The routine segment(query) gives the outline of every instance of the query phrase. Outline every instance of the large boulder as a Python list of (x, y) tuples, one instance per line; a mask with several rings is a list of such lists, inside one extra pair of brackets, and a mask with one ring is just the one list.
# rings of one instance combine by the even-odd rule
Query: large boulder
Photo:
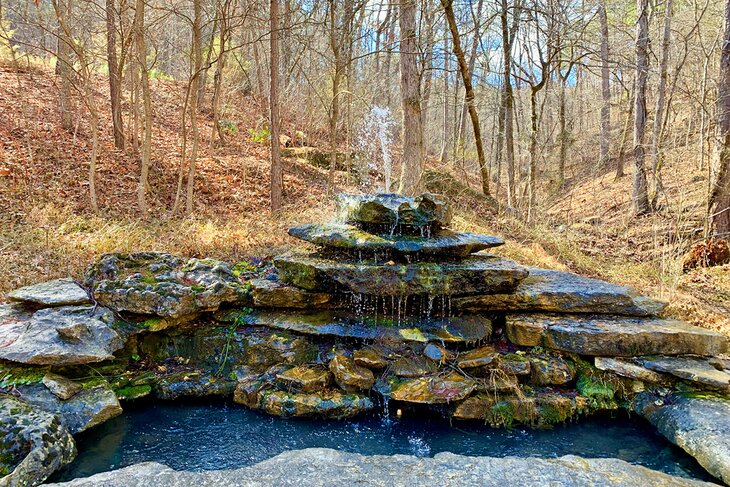
[(251, 486), (316, 487), (355, 485), (366, 487), (382, 487), (427, 485), (443, 487), (450, 486), (467, 486), (502, 487), (510, 485), (528, 485), (532, 487), (576, 486), (629, 487), (696, 487), (713, 485), (705, 482), (676, 477), (617, 459), (589, 459), (570, 455), (557, 458), (485, 457), (462, 456), (446, 452), (436, 454), (432, 459), (403, 455), (386, 456), (378, 455), (369, 456), (330, 449), (305, 449), (285, 452), (258, 464), (240, 469), (198, 472), (176, 471), (157, 463), (143, 463), (63, 484), (51, 484), (56, 486), (77, 487), (118, 487), (136, 485), (195, 487), (206, 485), (221, 487)]
[(392, 226), (396, 231), (398, 226), (405, 226), (418, 228), (427, 227), (432, 228), (446, 227), (450, 224), (452, 216), (451, 208), (442, 197), (429, 193), (424, 193), (416, 197), (409, 197), (390, 193), (357, 195), (341, 193), (337, 198), (339, 217), (345, 221), (359, 224), (365, 226), (373, 225)]
[(512, 291), (528, 274), (527, 269), (511, 260), (492, 255), (475, 255), (463, 260), (450, 262), (419, 262), (407, 264), (366, 262), (324, 259), (300, 253), (289, 253), (273, 259), (283, 282), (312, 291), (331, 291), (340, 288), (354, 293), (381, 296), (443, 295), (456, 296), (460, 295), (501, 293)]
[(730, 399), (711, 396), (674, 394), (662, 396), (650, 393), (643, 393), (634, 400), (634, 409), (652, 423), (662, 435), (694, 457), (709, 472), (730, 486)]
[(116, 395), (106, 382), (81, 390), (65, 401), (60, 399), (44, 385), (33, 385), (21, 386), (17, 388), (21, 395), (23, 401), (51, 414), (57, 414), (63, 424), (72, 434), (76, 434), (103, 423), (121, 414), (122, 409)]
[(88, 306), (65, 306), (38, 310), (31, 315), (22, 311), (15, 313), (6, 306), (4, 315), (0, 309), (0, 331), (0, 359), (26, 364), (39, 365), (73, 365), (99, 362), (113, 358), (113, 353), (123, 347), (123, 340), (113, 328), (114, 317), (111, 311), (105, 308)]
[(675, 319), (645, 318), (605, 315), (560, 315), (538, 314), (509, 314), (506, 318), (506, 330), (508, 339), (514, 344), (528, 347), (541, 346), (546, 348), (594, 356), (631, 356), (655, 354), (675, 355), (692, 354), (711, 356), (727, 351), (727, 337), (713, 331), (697, 327)]
[(84, 289), (71, 278), (67, 277), (24, 287), (11, 291), (8, 295), (8, 299), (12, 301), (26, 303), (33, 305), (46, 306), (58, 306), (90, 304), (89, 296)]
[(455, 298), (452, 303), (455, 309), (477, 311), (481, 310), (502, 311), (524, 311), (562, 313), (600, 313), (625, 315), (648, 316), (660, 314), (667, 304), (639, 294), (630, 288), (595, 279), (588, 278), (567, 272), (535, 268), (529, 268), (529, 276), (520, 283), (512, 292)]
[(97, 302), (116, 311), (124, 311), (139, 314), (178, 318), (198, 312), (216, 310), (222, 303), (250, 303), (249, 289), (241, 283), (227, 263), (212, 259), (183, 258), (164, 253), (144, 252), (127, 254), (105, 254), (87, 270), (86, 284), (91, 290)]
[(41, 483), (56, 470), (72, 461), (76, 455), (76, 447), (72, 436), (56, 415), (39, 409), (8, 395), (0, 394), (0, 486), (33, 486)]

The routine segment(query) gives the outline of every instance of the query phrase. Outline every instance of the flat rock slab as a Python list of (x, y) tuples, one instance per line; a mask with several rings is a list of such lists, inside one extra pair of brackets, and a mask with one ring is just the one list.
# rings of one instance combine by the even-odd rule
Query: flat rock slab
[(702, 397), (694, 397), (675, 394), (664, 398), (648, 393), (643, 393), (634, 400), (634, 408), (654, 425), (662, 435), (694, 457), (710, 473), (726, 484), (730, 484), (730, 400), (710, 396)]
[(470, 315), (450, 318), (414, 319), (404, 319), (399, 323), (396, 319), (380, 317), (380, 319), (359, 317), (345, 311), (328, 310), (314, 313), (279, 312), (255, 311), (251, 313), (237, 313), (233, 311), (216, 316), (223, 321), (233, 321), (251, 326), (264, 326), (303, 334), (372, 340), (386, 338), (394, 338), (400, 340), (424, 342), (430, 341), (463, 342), (475, 342), (488, 338), (492, 331), (492, 323), (488, 318), (477, 315)]
[(11, 301), (27, 303), (45, 306), (57, 306), (90, 304), (89, 298), (85, 290), (78, 285), (72, 278), (62, 278), (54, 280), (24, 287), (11, 291), (8, 295), (8, 299)]
[(522, 311), (565, 313), (592, 313), (649, 316), (660, 314), (666, 306), (666, 303), (641, 295), (630, 288), (595, 279), (583, 277), (572, 273), (536, 268), (529, 268), (529, 275), (511, 293), (461, 297), (453, 301), (454, 309), (469, 310)]
[(24, 401), (42, 410), (59, 416), (62, 423), (72, 434), (76, 434), (103, 423), (121, 414), (122, 409), (116, 395), (106, 383), (80, 391), (68, 400), (61, 400), (43, 385), (18, 386)]
[(105, 254), (88, 269), (85, 283), (92, 291), (97, 302), (116, 311), (125, 311), (138, 314), (177, 318), (203, 311), (215, 310), (223, 303), (247, 303), (250, 298), (246, 287), (242, 285), (227, 263), (212, 259), (183, 258), (164, 253), (144, 252), (127, 254)]
[(339, 224), (305, 224), (289, 229), (288, 233), (292, 236), (319, 246), (334, 250), (361, 251), (369, 255), (380, 253), (384, 258), (392, 254), (412, 255), (416, 253), (420, 257), (463, 258), (473, 253), (504, 244), (503, 240), (494, 236), (469, 233), (458, 233), (447, 230), (438, 230), (427, 238), (418, 236), (403, 236), (375, 235), (364, 231), (353, 225)]
[(451, 223), (452, 213), (450, 207), (442, 197), (428, 193), (423, 194), (416, 197), (409, 197), (391, 193), (358, 195), (341, 193), (337, 197), (338, 211), (340, 218), (347, 222), (354, 222), (365, 224), (422, 227), (436, 226), (443, 227), (447, 226)]
[(28, 486), (40, 484), (56, 470), (72, 461), (76, 455), (75, 443), (71, 434), (55, 415), (39, 409), (8, 395), (0, 394), (0, 472), (9, 471), (8, 475), (0, 478), (0, 486)]
[(23, 312), (16, 314), (9, 312), (0, 315), (0, 359), (31, 365), (75, 365), (99, 362), (113, 358), (113, 353), (123, 347), (123, 341), (112, 327), (114, 316), (108, 309), (89, 306), (66, 306), (61, 307), (41, 309), (30, 316)]
[(647, 318), (606, 315), (509, 314), (506, 318), (507, 337), (514, 344), (524, 346), (541, 346), (546, 348), (594, 356), (633, 356), (657, 354), (668, 355), (678, 355), (691, 354), (710, 356), (726, 352), (728, 345), (727, 338), (719, 333), (673, 319)]
[(726, 370), (719, 370), (708, 361), (708, 359), (697, 357), (676, 357), (661, 356), (657, 357), (640, 357), (635, 360), (646, 368), (656, 372), (668, 373), (699, 386), (716, 390), (723, 392), (730, 392), (730, 372)]
[(491, 255), (475, 255), (461, 261), (440, 263), (426, 262), (407, 264), (352, 262), (324, 259), (304, 254), (290, 253), (274, 258), (274, 264), (279, 272), (280, 279), (287, 284), (313, 291), (331, 291), (338, 288), (355, 293), (382, 296), (439, 295), (458, 295), (500, 293), (514, 289), (528, 274), (527, 269), (511, 260)]
[(473, 486), (500, 487), (515, 485), (528, 485), (532, 487), (577, 486), (614, 487), (672, 487), (709, 486), (714, 484), (676, 477), (617, 459), (588, 459), (570, 455), (552, 459), (508, 457), (468, 457), (445, 452), (436, 454), (432, 459), (403, 455), (385, 456), (379, 455), (369, 456), (318, 448), (285, 452), (258, 464), (241, 469), (198, 472), (176, 471), (157, 463), (143, 463), (63, 484), (50, 485), (74, 487), (117, 487), (139, 485), (197, 487), (205, 485), (221, 487), (239, 487), (289, 486), (322, 487), (353, 485), (372, 487), (400, 487), (425, 485), (443, 487)]
[(668, 382), (668, 377), (664, 374), (653, 371), (635, 363), (633, 359), (608, 357), (595, 357), (595, 366), (600, 370), (612, 372), (620, 376), (638, 380), (650, 383), (664, 384)]
[(249, 281), (251, 286), (254, 306), (258, 307), (275, 308), (318, 308), (327, 307), (332, 300), (332, 295), (327, 293), (320, 293), (310, 292), (269, 279), (254, 279)]

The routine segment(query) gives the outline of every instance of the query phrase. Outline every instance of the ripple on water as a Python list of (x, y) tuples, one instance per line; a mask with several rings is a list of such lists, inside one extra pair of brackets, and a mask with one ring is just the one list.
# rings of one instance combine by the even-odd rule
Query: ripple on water
[(464, 455), (487, 456), (555, 457), (572, 454), (588, 457), (613, 457), (675, 475), (711, 480), (695, 460), (660, 436), (644, 420), (622, 416), (618, 419), (594, 418), (559, 426), (551, 430), (533, 430), (525, 428), (494, 429), (476, 424), (450, 426), (447, 421), (436, 419), (391, 419), (386, 422), (378, 416), (347, 421), (330, 421), (275, 418), (242, 408), (225, 404), (162, 404), (127, 407), (125, 414), (77, 437), (79, 454), (76, 460), (52, 479), (57, 481), (86, 476), (144, 461), (160, 462), (178, 470), (202, 470), (238, 468), (259, 462), (288, 450), (321, 447), (365, 454), (404, 454), (427, 457), (446, 451)]

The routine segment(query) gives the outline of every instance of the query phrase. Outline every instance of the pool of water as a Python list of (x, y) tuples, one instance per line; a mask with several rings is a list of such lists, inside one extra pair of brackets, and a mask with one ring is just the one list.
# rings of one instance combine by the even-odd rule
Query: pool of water
[(464, 455), (485, 456), (555, 457), (570, 454), (592, 457), (614, 457), (679, 476), (711, 480), (694, 459), (656, 433), (646, 421), (621, 414), (614, 418), (593, 418), (544, 430), (522, 428), (494, 429), (476, 424), (451, 424), (441, 419), (387, 419), (371, 417), (347, 421), (330, 421), (274, 418), (235, 405), (199, 403), (185, 404), (159, 404), (128, 406), (123, 415), (77, 437), (79, 454), (76, 460), (52, 479), (58, 481), (82, 477), (144, 461), (160, 462), (178, 470), (202, 470), (238, 468), (256, 463), (288, 450), (323, 447), (365, 454), (407, 454), (427, 457), (446, 451)]

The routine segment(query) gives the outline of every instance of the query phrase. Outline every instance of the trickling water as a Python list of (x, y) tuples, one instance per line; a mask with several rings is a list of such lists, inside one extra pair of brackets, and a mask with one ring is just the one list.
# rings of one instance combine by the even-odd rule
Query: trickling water
[(388, 107), (382, 107), (374, 106), (365, 117), (363, 125), (360, 130), (357, 138), (359, 147), (368, 155), (373, 169), (377, 169), (378, 161), (382, 161), (382, 172), (384, 180), (384, 192), (391, 192), (392, 172), (392, 155), (391, 151), (393, 132), (393, 128), (396, 123)]
[(369, 417), (346, 421), (287, 419), (272, 417), (233, 405), (163, 403), (152, 406), (134, 405), (125, 406), (125, 414), (77, 436), (79, 454), (76, 460), (51, 480), (68, 480), (145, 461), (161, 462), (179, 470), (202, 470), (239, 468), (259, 462), (285, 451), (313, 447), (325, 447), (364, 454), (402, 454), (429, 456), (445, 451), (466, 455), (540, 457), (556, 457), (572, 453), (587, 457), (614, 457), (676, 475), (711, 480), (693, 459), (659, 435), (642, 419), (627, 417), (619, 421), (603, 418), (593, 418), (547, 430), (533, 430), (524, 428), (498, 429), (472, 424), (464, 429), (450, 426), (447, 421), (433, 418), (390, 418), (385, 407), (382, 417)]

